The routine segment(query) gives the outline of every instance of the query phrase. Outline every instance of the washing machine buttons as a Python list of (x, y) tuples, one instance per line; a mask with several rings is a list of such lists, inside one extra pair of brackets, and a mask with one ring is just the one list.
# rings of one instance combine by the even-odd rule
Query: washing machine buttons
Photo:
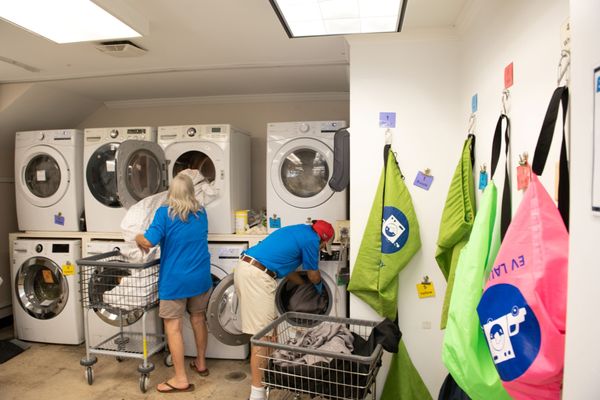
[(195, 128), (191, 127), (187, 130), (187, 134), (190, 138), (191, 137), (195, 136), (196, 132), (197, 132)]
[(301, 133), (307, 133), (310, 129), (310, 125), (307, 123), (301, 123), (298, 128)]
[(42, 132), (39, 132), (38, 135), (37, 134), (39, 140), (44, 140), (45, 136), (46, 135)]
[(112, 130), (111, 130), (109, 134), (111, 138), (115, 139), (116, 138), (117, 138), (119, 134), (118, 130), (114, 129)]
[(35, 250), (37, 253), (41, 253), (43, 251), (43, 247), (42, 244), (37, 244), (35, 248)]

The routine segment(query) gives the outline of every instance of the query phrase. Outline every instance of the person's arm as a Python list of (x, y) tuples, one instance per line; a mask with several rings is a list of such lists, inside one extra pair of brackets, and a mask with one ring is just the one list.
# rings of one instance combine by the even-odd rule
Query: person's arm
[(164, 238), (166, 231), (166, 220), (168, 217), (167, 209), (161, 207), (156, 211), (152, 222), (150, 226), (144, 234), (138, 234), (135, 239), (138, 246), (144, 252), (148, 252), (150, 248), (156, 246)]
[(140, 234), (136, 235), (135, 240), (139, 248), (145, 253), (146, 253), (154, 246), (148, 239), (147, 240), (143, 234)]
[(306, 272), (309, 280), (315, 287), (317, 293), (321, 294), (323, 289), (323, 285), (320, 272), (318, 268), (318, 264), (320, 248), (320, 244), (317, 240), (316, 242), (311, 242), (305, 246), (302, 252), (302, 260), (303, 268)]
[(298, 271), (294, 271), (287, 275), (286, 277), (289, 281), (298, 285), (302, 285), (306, 283), (304, 279), (301, 276)]
[(315, 284), (319, 284), (317, 283), (321, 282), (321, 275), (319, 270), (318, 269), (316, 270), (309, 270), (305, 272), (307, 272), (307, 276), (311, 283)]

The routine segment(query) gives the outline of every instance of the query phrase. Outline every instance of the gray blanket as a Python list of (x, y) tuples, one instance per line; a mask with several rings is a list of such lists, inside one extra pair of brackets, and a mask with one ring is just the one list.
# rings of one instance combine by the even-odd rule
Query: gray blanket
[[(343, 354), (351, 354), (353, 347), (353, 337), (351, 332), (342, 324), (327, 322), (322, 322), (321, 324), (303, 331), (298, 331), (295, 336), (290, 338), (286, 344), (302, 348), (313, 349), (338, 353)], [(300, 364), (312, 365), (321, 362), (329, 363), (332, 358), (310, 354), (307, 354), (299, 349), (296, 351), (277, 350), (272, 355), (275, 364), (282, 368), (289, 367)]]

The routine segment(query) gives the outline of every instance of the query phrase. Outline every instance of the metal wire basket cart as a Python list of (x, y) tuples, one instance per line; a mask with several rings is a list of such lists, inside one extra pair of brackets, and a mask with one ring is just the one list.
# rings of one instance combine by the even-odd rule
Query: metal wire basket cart
[[(86, 355), (79, 363), (86, 368), (87, 383), (91, 385), (94, 379), (93, 366), (97, 361), (95, 354), (116, 356), (117, 361), (121, 361), (125, 358), (136, 358), (142, 360), (137, 369), (140, 374), (139, 384), (140, 390), (145, 393), (148, 388), (150, 372), (154, 370), (154, 364), (147, 359), (165, 348), (165, 336), (147, 333), (146, 319), (147, 311), (158, 305), (158, 293), (157, 284), (160, 259), (154, 260), (144, 263), (129, 263), (118, 250), (77, 260), (79, 268), (81, 297), (84, 310), (84, 323)], [(108, 310), (113, 314), (118, 316), (119, 326), (118, 332), (95, 345), (91, 345), (90, 336), (89, 313), (98, 310)], [(124, 321), (141, 319), (141, 333), (124, 329)]]
[(305, 346), (307, 331), (321, 328), (332, 329), (324, 324), (339, 324), (350, 331), (356, 344), (359, 341), (366, 343), (371, 332), (379, 322), (292, 312), (286, 312), (251, 338), (252, 346), (259, 346), (263, 348), (258, 354), (262, 359), (263, 383), (267, 390), (267, 399), (273, 389), (288, 390), (297, 399), (304, 395), (329, 399), (365, 399), (370, 395), (372, 399), (376, 399), (376, 376), (381, 365), (382, 347), (379, 343), (365, 355), (323, 350), (327, 345), (314, 348)]

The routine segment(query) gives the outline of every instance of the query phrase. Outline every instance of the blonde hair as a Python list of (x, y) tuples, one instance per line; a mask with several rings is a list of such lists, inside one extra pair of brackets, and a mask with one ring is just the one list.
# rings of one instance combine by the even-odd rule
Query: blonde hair
[(173, 219), (177, 216), (183, 221), (187, 222), (190, 213), (194, 214), (201, 209), (200, 205), (195, 196), (192, 179), (184, 174), (180, 173), (175, 176), (170, 185), (167, 198), (168, 212), (169, 217)]

